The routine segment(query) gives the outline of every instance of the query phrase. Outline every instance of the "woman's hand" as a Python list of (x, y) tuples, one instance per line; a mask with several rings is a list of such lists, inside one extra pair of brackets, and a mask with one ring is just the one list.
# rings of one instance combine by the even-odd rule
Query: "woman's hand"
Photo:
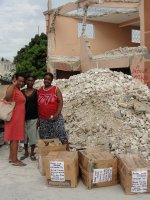
[(37, 130), (40, 126), (40, 120), (38, 118), (36, 125)]
[[(12, 100), (14, 93), (15, 88), (17, 83), (17, 81), (15, 80), (13, 80), (12, 83), (7, 89), (6, 94), (4, 99), (7, 101), (12, 101)], [(14, 84), (13, 82), (14, 81)]]
[(17, 84), (17, 80), (15, 78), (12, 80), (12, 83), (15, 87)]
[(54, 114), (53, 116), (53, 120), (57, 120), (59, 116), (60, 115)]
[(49, 121), (53, 122), (54, 121), (58, 119), (59, 115), (53, 114), (55, 115), (52, 115), (50, 116)]

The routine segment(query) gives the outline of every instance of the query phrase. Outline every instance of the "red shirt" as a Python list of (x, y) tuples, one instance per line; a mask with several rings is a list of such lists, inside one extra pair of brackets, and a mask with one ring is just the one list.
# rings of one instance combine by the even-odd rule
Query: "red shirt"
[(41, 87), (38, 93), (38, 110), (39, 118), (44, 119), (49, 119), (51, 115), (53, 115), (57, 112), (58, 106), (58, 100), (56, 94), (56, 86), (52, 86), (50, 89), (46, 90), (45, 91), (44, 87)]

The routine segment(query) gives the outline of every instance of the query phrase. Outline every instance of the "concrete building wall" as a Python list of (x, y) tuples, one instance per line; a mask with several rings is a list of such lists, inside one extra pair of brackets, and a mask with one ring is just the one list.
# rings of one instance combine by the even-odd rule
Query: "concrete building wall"
[[(144, 23), (143, 21), (144, 25), (144, 32), (145, 44), (149, 50), (150, 52), (150, 19), (149, 15), (150, 7), (150, 2), (149, 0), (145, 0), (144, 3), (143, 7), (145, 8), (143, 8), (144, 12), (144, 21), (143, 19)], [(146, 58), (148, 59), (145, 59), (144, 66), (144, 79), (145, 83), (149, 86), (150, 89), (150, 58)]]
[[(139, 79), (150, 87), (150, 57), (140, 56), (135, 56), (131, 58), (124, 58), (113, 60), (96, 61), (92, 60), (92, 56), (102, 54), (107, 51), (121, 47), (135, 47), (140, 45), (145, 46), (150, 50), (150, 20), (149, 16), (150, 4), (150, 0), (136, 0), (133, 2), (139, 2), (139, 4), (134, 4), (128, 3), (129, 1), (125, 2), (121, 0), (121, 2), (118, 0), (118, 2), (115, 1), (111, 2), (104, 1), (103, 6), (114, 7), (118, 7), (119, 2), (122, 7), (137, 7), (139, 10), (139, 20), (138, 18), (133, 21), (127, 19), (126, 23), (121, 27), (117, 24), (106, 23), (97, 21), (87, 21), (87, 23), (93, 23), (95, 32), (93, 39), (88, 39), (88, 41), (83, 37), (78, 38), (78, 23), (82, 23), (82, 20), (76, 19), (71, 17), (59, 16), (57, 14), (56, 20), (52, 23), (55, 27), (55, 33), (50, 31), (50, 20), (52, 17), (51, 13), (45, 13), (47, 21), (47, 30), (49, 37), (49, 49), (48, 54), (50, 58), (51, 55), (60, 56), (58, 55), (71, 56), (80, 56), (81, 66), (79, 70), (85, 71), (96, 66), (99, 67), (126, 67), (130, 66), (131, 72), (134, 77)], [(140, 29), (140, 44), (132, 43), (132, 29)], [(74, 5), (70, 3), (62, 8), (60, 10), (59, 14), (63, 14), (70, 11), (70, 10), (77, 9), (75, 3)], [(137, 26), (140, 19), (140, 24), (139, 28), (130, 25), (137, 22)], [(53, 41), (55, 41), (55, 47), (51, 48)], [(47, 63), (51, 63), (49, 58)]]
[[(141, 45), (143, 45), (147, 47), (150, 51), (150, 19), (149, 15), (150, 5), (150, 1), (148, 0), (141, 0), (139, 10), (140, 8), (140, 21), (141, 39)], [(140, 57), (138, 56), (134, 58), (131, 64), (131, 68), (132, 76), (140, 80), (144, 83), (150, 88), (150, 60), (149, 56), (147, 57)]]
[(60, 16), (57, 16), (55, 24), (55, 28), (56, 32), (55, 39), (56, 43), (55, 44), (55, 48), (53, 52), (54, 55), (60, 55), (75, 56), (79, 56), (80, 50), (80, 39), (78, 38), (77, 29), (78, 20), (72, 18)]
[[(122, 28), (120, 28), (117, 24), (113, 24), (101, 22), (91, 21), (87, 21), (88, 24), (93, 24), (94, 28), (94, 33), (95, 37), (93, 39), (89, 39), (90, 44), (93, 55), (95, 55), (103, 53), (106, 51), (120, 47), (130, 46), (134, 47), (140, 45), (131, 42), (131, 32), (132, 28), (138, 29), (138, 27), (134, 27), (130, 26)], [(80, 38), (78, 38), (78, 23), (81, 23), (82, 21), (77, 19), (61, 16), (57, 16), (55, 24), (56, 33), (55, 38), (55, 49), (54, 47), (53, 55), (57, 55), (78, 56), (80, 55)]]
[(94, 21), (90, 22), (93, 23), (95, 31), (95, 38), (92, 40), (90, 40), (92, 53), (95, 55), (103, 53), (106, 51), (121, 47), (127, 47), (125, 46), (131, 47), (135, 47), (140, 45), (131, 42), (132, 36), (132, 32), (131, 34), (132, 28), (138, 29), (138, 27), (127, 26), (127, 27), (120, 28), (118, 24), (113, 24), (101, 22), (92, 22)]

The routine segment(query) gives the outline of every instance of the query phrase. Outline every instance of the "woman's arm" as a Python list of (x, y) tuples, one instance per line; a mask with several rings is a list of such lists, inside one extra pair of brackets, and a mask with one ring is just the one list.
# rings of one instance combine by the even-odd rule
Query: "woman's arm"
[(58, 102), (58, 108), (56, 113), (54, 114), (53, 119), (54, 120), (58, 118), (58, 117), (61, 113), (63, 105), (63, 99), (62, 94), (59, 88), (56, 88), (56, 94)]
[(6, 92), (5, 100), (7, 101), (11, 101), (13, 96), (14, 90), (16, 86), (17, 82), (15, 79), (10, 86), (8, 88)]

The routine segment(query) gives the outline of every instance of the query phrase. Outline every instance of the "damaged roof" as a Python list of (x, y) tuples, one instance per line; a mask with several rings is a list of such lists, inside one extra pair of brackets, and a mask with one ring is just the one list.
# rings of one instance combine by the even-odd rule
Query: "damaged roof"
[[(135, 24), (133, 21), (132, 25), (136, 26), (140, 26), (139, 20), (138, 21), (137, 19), (139, 19), (139, 9), (138, 6), (134, 7), (113, 7), (115, 6), (110, 7), (103, 5), (102, 6), (100, 4), (105, 3), (114, 2), (119, 3), (119, 2), (132, 4), (133, 3), (138, 3), (141, 1), (139, 0), (97, 0), (79, 0), (74, 2), (75, 4), (79, 4), (78, 8), (69, 12), (67, 12), (59, 15), (81, 19), (84, 17), (85, 11), (83, 7), (80, 7), (80, 3), (86, 2), (90, 4), (89, 5), (87, 12), (87, 17), (86, 15), (87, 20), (99, 21), (109, 23), (121, 24), (127, 21), (134, 20), (136, 19), (136, 21)], [(100, 6), (97, 6), (99, 3)]]
[[(108, 15), (114, 13), (130, 13), (137, 12), (139, 11), (135, 8), (119, 8), (103, 7), (89, 7), (87, 13), (87, 17), (92, 17), (101, 16)], [(76, 16), (83, 17), (84, 15), (84, 9), (81, 8), (76, 10), (66, 13), (68, 14), (65, 15), (70, 16)]]
[(141, 1), (142, 0), (99, 0), (99, 2), (122, 2), (133, 3), (137, 3)]
[[(135, 19), (139, 18), (139, 10), (136, 8), (124, 8), (100, 7), (89, 7), (87, 13), (87, 19), (90, 20), (105, 22), (109, 23), (113, 23), (118, 24), (126, 22), (126, 21)], [(67, 13), (66, 12), (65, 16), (79, 18), (83, 18), (84, 14), (84, 10), (81, 8)], [(140, 25), (138, 24), (137, 24), (138, 26)]]

